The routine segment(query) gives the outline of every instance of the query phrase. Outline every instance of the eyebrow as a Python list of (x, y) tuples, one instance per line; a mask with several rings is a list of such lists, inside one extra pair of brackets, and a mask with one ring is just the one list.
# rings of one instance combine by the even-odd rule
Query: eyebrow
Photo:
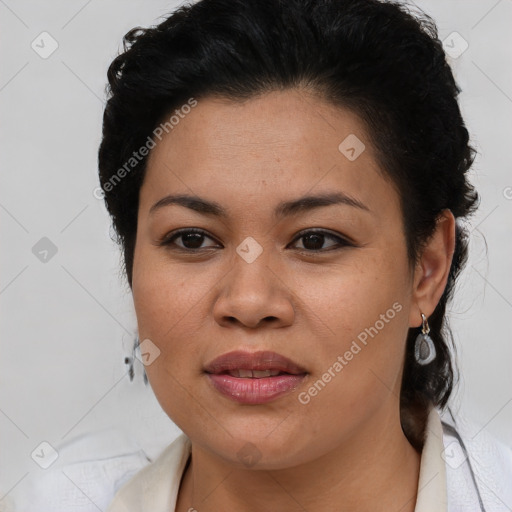
[[(372, 213), (370, 209), (364, 204), (358, 200), (342, 192), (336, 192), (305, 196), (289, 201), (283, 201), (277, 205), (274, 211), (274, 218), (279, 219), (315, 209), (315, 208), (333, 205), (345, 205), (363, 210)], [(196, 196), (184, 194), (167, 195), (155, 203), (150, 209), (150, 216), (158, 210), (164, 207), (172, 205), (179, 205), (185, 207), (202, 214), (226, 219), (228, 216), (227, 210), (218, 203)]]

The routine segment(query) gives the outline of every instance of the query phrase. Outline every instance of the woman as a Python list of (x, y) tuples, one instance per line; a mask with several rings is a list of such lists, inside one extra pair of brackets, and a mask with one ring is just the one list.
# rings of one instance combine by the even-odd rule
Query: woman
[(431, 19), (412, 15), (401, 5), (373, 0), (262, 0), (204, 0), (181, 7), (154, 29), (133, 29), (125, 37), (125, 49), (109, 68), (110, 97), (105, 110), (99, 161), (101, 187), (123, 251), (126, 275), (133, 294), (142, 356), (149, 381), (162, 408), (183, 433), (157, 460), (136, 474), (116, 495), (108, 511), (209, 511), (229, 510), (402, 511), (507, 510), (510, 505), (511, 457), (503, 450), (499, 475), (474, 473), (458, 430), (447, 420), (442, 422), (455, 381), (445, 309), (467, 256), (466, 233), (458, 221), (475, 211), (479, 197), (465, 177), (474, 157), (457, 101), (458, 90)]

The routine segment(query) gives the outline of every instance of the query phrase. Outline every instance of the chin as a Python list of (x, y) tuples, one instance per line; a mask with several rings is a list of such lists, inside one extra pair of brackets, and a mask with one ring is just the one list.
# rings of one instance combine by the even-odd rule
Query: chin
[[(235, 466), (239, 469), (252, 469), (271, 470), (284, 469), (295, 466), (305, 461), (305, 450), (311, 450), (311, 443), (305, 439), (303, 444), (300, 440), (300, 430), (295, 434), (289, 431), (277, 433), (267, 428), (256, 429), (253, 423), (251, 430), (247, 430), (247, 435), (239, 435), (245, 429), (239, 428), (235, 430), (233, 426), (226, 428), (227, 432), (222, 430), (222, 437), (204, 438), (204, 431), (199, 432), (201, 438), (196, 441), (199, 445), (223, 459), (229, 464)], [(232, 432), (234, 436), (230, 436), (228, 432)]]

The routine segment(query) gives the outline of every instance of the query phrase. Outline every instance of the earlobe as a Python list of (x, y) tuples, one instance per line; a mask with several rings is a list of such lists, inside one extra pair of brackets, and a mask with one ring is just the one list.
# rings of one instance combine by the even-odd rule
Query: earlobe
[(422, 325), (421, 312), (428, 317), (433, 313), (446, 287), (455, 247), (455, 219), (450, 209), (445, 209), (439, 214), (434, 232), (424, 248), (420, 260), (417, 264), (414, 276), (413, 297), (411, 310), (410, 327), (418, 327)]

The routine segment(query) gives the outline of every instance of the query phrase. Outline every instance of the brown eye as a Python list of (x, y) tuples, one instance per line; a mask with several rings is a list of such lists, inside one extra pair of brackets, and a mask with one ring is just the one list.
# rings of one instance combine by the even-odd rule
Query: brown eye
[[(302, 247), (298, 247), (298, 249), (302, 249), (308, 252), (322, 252), (338, 248), (341, 246), (349, 246), (353, 244), (340, 237), (325, 231), (314, 231), (310, 230), (299, 235), (295, 240), (296, 241), (302, 239)], [(335, 243), (327, 247), (323, 247), (327, 238), (335, 241)]]
[(318, 250), (322, 249), (322, 247), (325, 241), (325, 235), (316, 233), (305, 235), (301, 237), (303, 240), (303, 247), (309, 250)]
[(185, 248), (191, 249), (195, 249), (200, 248), (204, 240), (205, 235), (198, 233), (191, 232), (193, 233), (186, 233), (179, 236), (178, 238), (181, 238), (183, 244)]
[[(211, 237), (207, 236), (206, 232), (198, 229), (188, 229), (184, 230), (181, 230), (165, 238), (159, 245), (171, 246), (174, 245), (179, 249), (188, 250), (195, 250), (212, 247), (213, 246), (202, 246), (206, 238), (207, 239), (213, 240)], [(176, 244), (175, 241), (181, 239), (181, 244)]]

